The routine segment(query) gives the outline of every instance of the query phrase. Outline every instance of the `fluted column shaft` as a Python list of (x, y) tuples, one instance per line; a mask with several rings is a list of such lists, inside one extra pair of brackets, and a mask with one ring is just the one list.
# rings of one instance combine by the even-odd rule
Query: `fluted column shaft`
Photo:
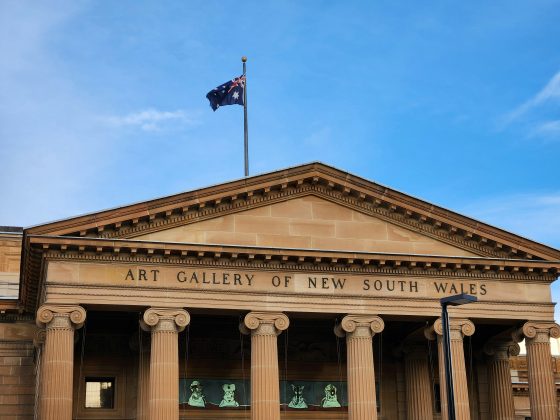
[(245, 316), (243, 325), (241, 327), (242, 332), (251, 334), (251, 420), (280, 420), (280, 413), (279, 373), (278, 360), (277, 336), (289, 326), (289, 318), (283, 313), (251, 312)]
[(438, 370), (440, 385), (440, 394), (441, 416), (441, 420), (449, 420), (448, 415), (448, 406), (447, 391), (446, 380), (445, 355), (443, 337), (438, 334), (437, 337), (438, 359)]
[(179, 420), (179, 373), (178, 350), (178, 333), (188, 325), (191, 316), (183, 309), (151, 308), (145, 312), (143, 317), (145, 324), (151, 328), (151, 349), (149, 383), (149, 420)]
[(37, 355), (36, 375), (35, 380), (36, 381), (35, 388), (35, 401), (34, 401), (36, 409), (36, 419), (41, 419), (41, 396), (43, 395), (43, 391), (42, 387), (44, 386), (43, 376), (44, 354), (44, 347), (46, 335), (46, 330), (42, 328), (36, 331), (34, 339), (34, 345), (36, 349)]
[(42, 420), (71, 420), (72, 416), (73, 392), (74, 344), (74, 330), (81, 327), (86, 317), (86, 312), (82, 307), (63, 305), (42, 305), (37, 312), (37, 326), (45, 326), (45, 340), (42, 359), (43, 364), (42, 368), (40, 412)]
[(455, 394), (455, 400), (456, 416), (458, 420), (470, 420), (470, 414), (467, 379), (463, 341), (463, 336), (456, 333), (451, 335), (451, 344), (452, 364), (454, 384)]
[(492, 420), (510, 420), (514, 418), (515, 412), (509, 360), (510, 355), (515, 355), (519, 354), (519, 345), (511, 343), (493, 343), (491, 342), (484, 346), (484, 351), (488, 356), (487, 361), (489, 389), (489, 406)]
[(139, 347), (138, 383), (137, 396), (137, 411), (136, 420), (149, 420), (149, 415), (150, 381), (150, 343), (147, 338), (145, 343), (141, 340)]
[(558, 410), (556, 396), (556, 392), (551, 360), (550, 337), (556, 338), (560, 337), (560, 328), (557, 324), (551, 323), (546, 323), (528, 322), (521, 328), (520, 335), (525, 337), (526, 341), (529, 393), (531, 409), (531, 418), (534, 420), (543, 420), (556, 419), (558, 415)]
[[(470, 420), (469, 397), (465, 361), (463, 346), (463, 337), (474, 335), (475, 328), (474, 324), (470, 321), (466, 319), (450, 319), (450, 349), (452, 361), (452, 370), (456, 420)], [(443, 332), (441, 319), (437, 319), (431, 328), (426, 331), (426, 336), (433, 340), (437, 335), (438, 347), (438, 354), (440, 385), (440, 394), (442, 409), (442, 420), (448, 420), (447, 411), (446, 373), (445, 370), (445, 355), (442, 336)]]
[(425, 348), (421, 346), (415, 346), (411, 347), (405, 347), (404, 351), (405, 355), (405, 372), (406, 382), (407, 416), (407, 420), (424, 420), (433, 418), (433, 410), (431, 394), (431, 385), (428, 359)]
[(375, 383), (374, 361), (372, 343), (372, 338), (375, 333), (380, 333), (384, 328), (384, 322), (380, 317), (369, 315), (346, 315), (335, 329), (335, 333), (339, 336), (346, 336), (347, 354), (348, 407), (348, 420), (377, 420), (377, 407)]

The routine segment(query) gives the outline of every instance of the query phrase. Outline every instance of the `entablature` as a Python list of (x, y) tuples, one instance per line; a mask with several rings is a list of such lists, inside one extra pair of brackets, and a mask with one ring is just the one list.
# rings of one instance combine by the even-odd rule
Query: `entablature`
[(220, 306), (226, 309), (246, 309), (287, 308), (292, 311), (342, 313), (357, 305), (365, 312), (379, 308), (383, 314), (397, 315), (403, 311), (414, 316), (437, 316), (440, 296), (463, 292), (480, 294), (481, 298), (474, 312), (479, 319), (548, 319), (553, 316), (553, 304), (550, 300), (550, 283), (557, 277), (560, 261), (545, 261), (382, 253), (327, 251), (265, 247), (176, 243), (139, 240), (30, 235), (28, 239), (30, 254), (35, 256), (34, 266), (40, 268), (27, 283), (34, 286), (26, 301), (27, 309), (32, 312), (40, 302), (57, 302), (112, 306), (121, 301), (133, 306), (149, 305), (155, 299), (161, 306), (188, 301), (191, 306), (201, 308)]
[(522, 260), (477, 257), (400, 254), (396, 253), (380, 253), (329, 251), (302, 249), (183, 243), (170, 243), (121, 239), (116, 239), (40, 236), (33, 236), (28, 237), (32, 248), (40, 251), (48, 259), (60, 259), (137, 262), (170, 263), (202, 263), (208, 265), (233, 265), (259, 267), (289, 266), (296, 269), (299, 267), (305, 270), (316, 268), (322, 271), (363, 271), (390, 274), (420, 274), (425, 273), (435, 276), (476, 276), (541, 282), (550, 283), (555, 280), (560, 269), (560, 261)]

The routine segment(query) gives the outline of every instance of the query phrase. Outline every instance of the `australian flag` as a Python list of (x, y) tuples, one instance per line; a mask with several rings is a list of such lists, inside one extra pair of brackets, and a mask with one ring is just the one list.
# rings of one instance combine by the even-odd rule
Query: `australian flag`
[(220, 106), (237, 104), (240, 105), (244, 105), (244, 92), (246, 79), (245, 75), (242, 75), (217, 87), (209, 92), (206, 96), (210, 102), (211, 107), (215, 112)]

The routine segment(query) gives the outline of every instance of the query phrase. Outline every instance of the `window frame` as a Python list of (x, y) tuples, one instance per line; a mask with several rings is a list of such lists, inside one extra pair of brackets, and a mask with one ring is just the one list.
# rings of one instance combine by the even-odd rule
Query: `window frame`
[[(126, 403), (126, 377), (124, 369), (114, 368), (99, 368), (92, 366), (85, 366), (78, 380), (79, 382), (75, 385), (74, 400), (74, 408), (77, 418), (90, 419), (100, 419), (98, 418), (109, 419), (121, 418), (125, 415)], [(86, 379), (90, 378), (112, 378), (114, 382), (113, 408), (98, 408), (85, 406), (86, 392)]]

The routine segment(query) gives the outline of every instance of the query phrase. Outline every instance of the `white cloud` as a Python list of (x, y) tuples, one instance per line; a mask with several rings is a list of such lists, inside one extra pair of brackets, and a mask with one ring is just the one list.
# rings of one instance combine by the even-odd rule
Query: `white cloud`
[(544, 122), (538, 125), (533, 131), (532, 135), (541, 135), (549, 137), (553, 137), (560, 136), (560, 120), (550, 121)]
[(545, 87), (534, 96), (506, 116), (505, 121), (508, 124), (516, 120), (534, 108), (551, 100), (560, 99), (560, 70), (549, 80)]
[(102, 117), (102, 120), (114, 126), (120, 126), (137, 127), (145, 131), (154, 131), (162, 129), (167, 124), (190, 124), (194, 123), (193, 118), (185, 110), (163, 111), (155, 109), (147, 109), (122, 116), (114, 116)]

